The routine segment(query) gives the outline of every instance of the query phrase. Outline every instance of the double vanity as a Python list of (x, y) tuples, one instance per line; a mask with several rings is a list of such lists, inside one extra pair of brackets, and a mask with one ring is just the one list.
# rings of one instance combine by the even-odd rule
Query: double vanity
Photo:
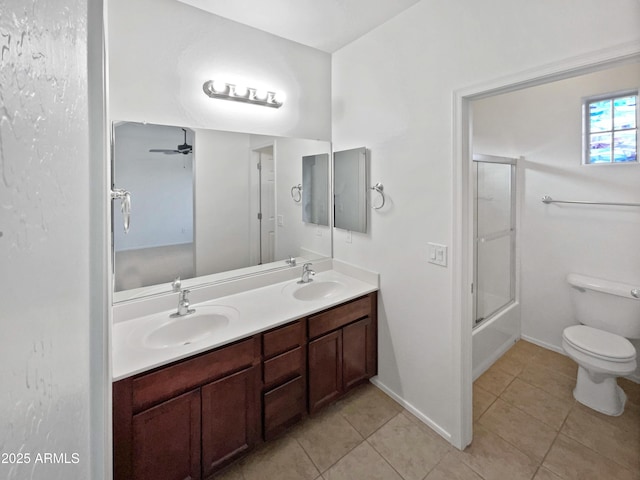
[(366, 381), (377, 373), (377, 275), (330, 259), (313, 268), (319, 272), (308, 283), (300, 283), (300, 269), (296, 267), (229, 285), (199, 289), (191, 292), (191, 314), (170, 316), (178, 309), (163, 310), (169, 297), (177, 303), (178, 293), (114, 308), (113, 346), (113, 397), (114, 479), (207, 478), (261, 442), (270, 440), (306, 416), (335, 401), (352, 388)]
[(333, 227), (366, 234), (369, 215), (366, 147), (333, 153), (329, 142), (197, 128), (115, 121), (112, 134), (112, 198), (122, 203), (112, 209), (114, 294), (112, 344), (114, 479), (205, 479), (260, 443), (274, 438), (296, 422), (340, 398), (347, 391), (377, 374), (377, 275), (332, 258)]

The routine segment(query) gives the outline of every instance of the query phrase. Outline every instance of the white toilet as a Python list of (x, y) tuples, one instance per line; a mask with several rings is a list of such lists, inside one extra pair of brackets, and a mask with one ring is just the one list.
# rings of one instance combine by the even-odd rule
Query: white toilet
[(582, 325), (576, 325), (565, 328), (563, 332), (562, 346), (565, 351), (579, 366), (576, 386), (573, 393), (576, 400), (595, 410), (608, 415), (617, 416), (623, 413), (626, 395), (617, 384), (616, 377), (633, 374), (636, 368), (636, 350), (628, 338), (640, 339), (640, 287), (571, 273), (566, 278), (570, 285), (575, 318)]

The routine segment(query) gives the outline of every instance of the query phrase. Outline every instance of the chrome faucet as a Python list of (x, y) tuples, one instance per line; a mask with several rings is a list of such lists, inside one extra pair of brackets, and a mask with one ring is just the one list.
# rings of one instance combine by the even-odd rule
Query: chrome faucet
[(188, 296), (191, 290), (185, 289), (180, 291), (179, 296), (178, 308), (177, 306), (177, 312), (170, 315), (171, 318), (182, 317), (194, 313), (196, 309), (190, 309), (189, 307), (190, 305)]
[(314, 276), (316, 272), (310, 268), (312, 264), (313, 263), (305, 263), (302, 268), (302, 276), (300, 280), (296, 283), (304, 284), (312, 281), (314, 280), (310, 278), (310, 276)]

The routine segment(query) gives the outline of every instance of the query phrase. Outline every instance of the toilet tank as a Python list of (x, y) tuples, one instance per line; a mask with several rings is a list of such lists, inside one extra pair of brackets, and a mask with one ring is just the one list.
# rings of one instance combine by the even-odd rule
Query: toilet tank
[(640, 299), (634, 297), (634, 293), (640, 295), (640, 285), (633, 285), (572, 273), (567, 276), (567, 281), (571, 287), (571, 297), (576, 320), (585, 325), (620, 335), (627, 338), (640, 339)]

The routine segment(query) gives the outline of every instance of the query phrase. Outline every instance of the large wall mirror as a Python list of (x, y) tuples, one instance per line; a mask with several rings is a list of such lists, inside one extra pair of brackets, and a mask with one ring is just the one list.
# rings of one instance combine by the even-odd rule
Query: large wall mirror
[[(174, 278), (180, 277), (184, 286), (195, 286), (287, 266), (284, 260), (292, 256), (312, 260), (331, 256), (331, 235), (328, 218), (329, 200), (329, 159), (331, 148), (329, 142), (203, 129), (116, 121), (113, 127), (112, 183), (114, 188), (128, 190), (131, 195), (130, 231), (124, 232), (122, 215), (115, 202), (113, 210), (114, 270), (114, 303), (149, 295), (171, 292)], [(304, 203), (292, 197), (292, 186), (304, 183)]]

